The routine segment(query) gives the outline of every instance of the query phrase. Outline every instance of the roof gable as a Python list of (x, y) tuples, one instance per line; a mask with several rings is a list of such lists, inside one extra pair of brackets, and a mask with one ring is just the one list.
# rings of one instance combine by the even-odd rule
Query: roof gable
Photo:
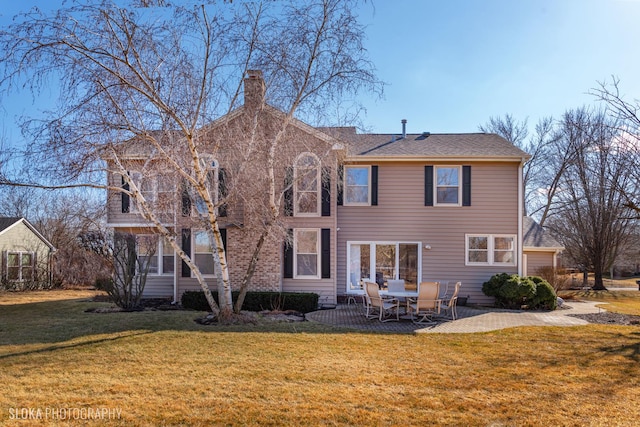
[(564, 247), (540, 225), (530, 217), (523, 217), (523, 248), (537, 248), (560, 249), (564, 249)]
[(0, 217), (0, 233), (4, 231), (6, 229), (13, 225), (21, 219), (20, 217)]
[(29, 221), (22, 217), (0, 217), (0, 234), (1, 236), (4, 232), (20, 223), (22, 223), (47, 246), (55, 251), (54, 245), (45, 238)]

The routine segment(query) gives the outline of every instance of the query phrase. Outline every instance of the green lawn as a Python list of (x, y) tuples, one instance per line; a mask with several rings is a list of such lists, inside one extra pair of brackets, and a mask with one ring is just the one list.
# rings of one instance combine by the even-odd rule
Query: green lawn
[[(200, 312), (84, 313), (87, 308), (105, 305), (88, 301), (89, 292), (58, 291), (26, 294), (0, 294), (0, 425), (68, 425), (59, 408), (68, 408), (70, 416), (96, 416), (88, 409), (111, 411), (111, 420), (74, 420), (71, 425), (275, 425), (594, 425), (636, 425), (640, 415), (640, 326), (528, 327), (477, 334), (436, 334), (402, 335), (349, 332), (310, 323), (226, 327), (197, 325), (193, 320)], [(38, 415), (38, 408), (43, 419), (15, 419)]]

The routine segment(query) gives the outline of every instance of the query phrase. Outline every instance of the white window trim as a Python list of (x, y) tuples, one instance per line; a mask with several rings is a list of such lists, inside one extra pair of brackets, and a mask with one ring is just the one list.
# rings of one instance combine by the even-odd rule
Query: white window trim
[[(200, 229), (192, 229), (191, 234), (191, 257), (192, 261), (196, 266), (196, 243), (195, 234), (199, 232), (205, 232), (207, 235), (206, 230)], [(213, 269), (214, 267), (214, 274), (205, 274), (201, 272), (202, 277), (209, 278), (217, 278), (216, 271), (216, 267), (215, 262), (213, 256), (214, 256), (213, 252), (210, 252), (212, 260), (214, 264)], [(196, 279), (196, 277), (192, 269), (191, 271), (191, 277)], [(210, 245), (213, 246), (213, 242), (210, 242)], [(215, 250), (212, 246), (211, 250), (213, 251)]]
[[(31, 257), (31, 263), (28, 267), (31, 269), (32, 277), (35, 278), (36, 270), (35, 255), (35, 251), (7, 251), (6, 254), (7, 259), (6, 260), (5, 272), (8, 278), (10, 265), (9, 267), (8, 260), (9, 256), (13, 254), (18, 255), (18, 279), (7, 279), (12, 283), (23, 282), (25, 281), (22, 274), (23, 269), (22, 260), (22, 256), (25, 254), (29, 254)], [(15, 266), (10, 268), (16, 268)]]
[[(319, 158), (314, 153), (308, 152), (304, 152), (298, 156), (294, 164), (293, 200), (294, 216), (303, 217), (319, 217), (321, 214), (322, 192), (322, 185), (321, 166)], [(316, 197), (316, 212), (299, 212), (298, 207), (298, 161), (305, 156), (312, 156), (316, 162), (316, 178), (317, 182)]]
[[(321, 241), (320, 229), (316, 228), (294, 228), (293, 255), (293, 279), (320, 279), (321, 265)], [(302, 231), (307, 232), (311, 231), (316, 233), (316, 256), (317, 260), (316, 265), (316, 275), (297, 275), (298, 269), (297, 263), (298, 255), (298, 244), (297, 233)]]
[[(433, 201), (434, 206), (447, 207), (458, 207), (462, 206), (462, 166), (458, 165), (434, 165), (433, 190)], [(438, 169), (457, 169), (458, 173), (458, 203), (438, 203)], [(441, 186), (444, 187), (453, 187), (451, 186)]]
[[(141, 196), (145, 197), (145, 202), (149, 204), (154, 204), (158, 200), (159, 192), (159, 181), (158, 177), (162, 175), (158, 173), (149, 174), (151, 175), (145, 177), (143, 173), (137, 170), (129, 171), (130, 180), (137, 189)], [(130, 211), (131, 213), (140, 214), (142, 213), (138, 206), (137, 198), (131, 196)], [(176, 187), (174, 186), (167, 191), (162, 191), (162, 193), (169, 193), (175, 195), (176, 193)], [(166, 206), (166, 209), (158, 212), (164, 214), (169, 213), (173, 210), (171, 206)], [(151, 188), (146, 191), (147, 196), (144, 195), (142, 187), (144, 182), (145, 185), (150, 185)]]
[[(517, 264), (518, 253), (517, 244), (517, 236), (513, 234), (465, 234), (465, 266), (502, 266), (515, 267)], [(487, 238), (487, 252), (488, 250), (487, 262), (471, 262), (469, 259), (469, 239), (475, 237), (482, 237)], [(510, 238), (513, 242), (513, 262), (507, 263), (495, 262), (494, 258), (495, 250), (495, 238)]]
[(370, 269), (368, 278), (361, 278), (375, 281), (375, 264), (376, 256), (375, 245), (396, 245), (394, 278), (399, 278), (399, 258), (400, 254), (399, 247), (402, 244), (410, 245), (412, 244), (417, 245), (418, 251), (417, 258), (418, 262), (417, 269), (417, 282), (419, 283), (422, 279), (422, 242), (418, 241), (347, 241), (347, 255), (346, 282), (347, 294), (364, 294), (364, 290), (355, 289), (351, 289), (350, 282), (350, 271), (349, 264), (351, 257), (351, 245), (370, 245)]
[[(345, 165), (344, 168), (343, 191), (343, 206), (371, 206), (371, 192), (372, 188), (371, 181), (371, 165)], [(347, 197), (347, 180), (346, 178), (348, 173), (347, 170), (350, 169), (364, 169), (367, 168), (367, 185), (368, 189), (367, 200), (366, 202), (350, 202)]]
[[(207, 173), (213, 173), (213, 180), (209, 184), (210, 187), (209, 190), (214, 206), (217, 205), (219, 196), (218, 192), (219, 188), (219, 164), (217, 160), (211, 156), (207, 156), (205, 161), (203, 156), (203, 160), (206, 163)], [(198, 203), (195, 201), (199, 199), (199, 194), (195, 194), (196, 199), (192, 202), (191, 216), (195, 217), (208, 216), (208, 211), (201, 212), (198, 208)], [(216, 210), (217, 213), (217, 207)]]
[[(157, 258), (158, 272), (154, 273), (149, 273), (148, 276), (173, 276), (175, 273), (175, 261), (176, 255), (174, 249), (173, 260), (173, 264), (174, 272), (165, 272), (164, 263), (164, 237), (161, 235), (157, 235), (158, 239), (156, 250), (155, 254), (153, 256)], [(155, 236), (152, 234), (142, 234), (138, 236)], [(136, 247), (136, 253), (138, 253), (138, 249)]]

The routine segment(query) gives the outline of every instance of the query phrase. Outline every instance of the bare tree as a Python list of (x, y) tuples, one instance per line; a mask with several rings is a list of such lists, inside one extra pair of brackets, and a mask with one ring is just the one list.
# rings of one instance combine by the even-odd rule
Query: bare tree
[(590, 92), (601, 101), (607, 104), (609, 111), (616, 117), (616, 126), (618, 143), (627, 153), (626, 159), (630, 166), (629, 171), (631, 181), (628, 187), (619, 189), (627, 200), (627, 206), (635, 212), (634, 219), (640, 219), (640, 168), (636, 165), (640, 164), (640, 99), (626, 100), (620, 89), (620, 82), (618, 78), (613, 77), (611, 85), (604, 82), (599, 83), (599, 87)]
[[(292, 126), (298, 118), (320, 120), (328, 107), (363, 88), (373, 91), (381, 90), (362, 44), (364, 32), (355, 15), (357, 0), (315, 0), (308, 2), (287, 1), (205, 5), (138, 9), (121, 7), (109, 1), (78, 2), (50, 17), (35, 11), (23, 15), (11, 28), (1, 33), (4, 87), (11, 88), (25, 82), (38, 92), (53, 78), (60, 90), (57, 110), (46, 117), (24, 121), (23, 126), (36, 142), (30, 152), (40, 175), (46, 174), (48, 182), (31, 180), (32, 185), (82, 185), (104, 189), (130, 198), (136, 209), (168, 242), (196, 276), (214, 313), (222, 320), (231, 316), (232, 305), (230, 277), (220, 226), (220, 209), (230, 202), (241, 203), (256, 214), (244, 217), (243, 227), (253, 236), (253, 256), (240, 287), (245, 293), (262, 247), (271, 235), (285, 235), (281, 219), (283, 195), (287, 188), (281, 185), (283, 163), (292, 161), (291, 141), (300, 136)], [(143, 187), (144, 176), (153, 176), (159, 169), (172, 176), (197, 207), (199, 223), (209, 236), (217, 269), (220, 306), (216, 303), (193, 257), (184, 252), (177, 240), (179, 230), (166, 226), (166, 213)], [(246, 101), (241, 120), (231, 120), (240, 103), (243, 81), (250, 69), (264, 70), (266, 97)], [(231, 168), (223, 195), (212, 190), (211, 179), (214, 159), (227, 161)], [(144, 173), (142, 182), (129, 174), (133, 164)], [(112, 178), (108, 185), (103, 184), (105, 171)], [(141, 2), (152, 6), (163, 2)]]
[(626, 153), (617, 142), (615, 126), (604, 112), (582, 108), (565, 112), (560, 129), (562, 133), (561, 145), (565, 151), (573, 153), (569, 163), (559, 182), (557, 195), (558, 199), (551, 227), (561, 238), (569, 255), (577, 265), (586, 270), (593, 271), (595, 276), (594, 289), (605, 289), (603, 282), (603, 275), (611, 266), (623, 248), (630, 234), (629, 208), (620, 189), (629, 187), (629, 166), (625, 159)]
[(100, 230), (104, 227), (105, 211), (104, 200), (94, 194), (81, 191), (51, 191), (27, 187), (4, 186), (0, 188), (0, 216), (26, 217), (46, 239), (57, 248), (52, 263), (52, 281), (55, 286), (82, 286), (93, 285), (98, 277), (105, 276), (107, 267), (101, 258), (84, 248), (78, 237), (86, 233)]
[(553, 119), (549, 117), (541, 119), (535, 127), (535, 134), (529, 135), (528, 120), (518, 121), (509, 114), (505, 114), (504, 117), (491, 117), (487, 123), (479, 126), (479, 131), (498, 134), (532, 156), (523, 166), (523, 182), (525, 190), (524, 199), (525, 215), (538, 215), (540, 224), (543, 225), (553, 202), (558, 180), (564, 169), (565, 160), (559, 161), (553, 152), (556, 147), (554, 143), (557, 139)]

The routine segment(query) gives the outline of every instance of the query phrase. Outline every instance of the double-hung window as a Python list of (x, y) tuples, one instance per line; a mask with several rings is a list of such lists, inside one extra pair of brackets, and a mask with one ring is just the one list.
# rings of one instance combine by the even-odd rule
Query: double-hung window
[(34, 279), (35, 275), (35, 252), (27, 252), (19, 251), (17, 252), (7, 252), (7, 279), (12, 282), (29, 281)]
[[(206, 178), (205, 187), (211, 202), (215, 205), (218, 201), (218, 184), (219, 166), (217, 161), (207, 156), (208, 157), (203, 157), (201, 164), (203, 170), (206, 170)], [(203, 215), (207, 215), (208, 212), (206, 203), (204, 199), (201, 195), (194, 191), (195, 206), (198, 214)]]
[(436, 205), (446, 205), (459, 206), (461, 198), (461, 167), (457, 166), (436, 166), (435, 169), (436, 180), (435, 178)]
[(370, 184), (371, 180), (371, 170), (370, 166), (345, 166), (344, 171), (344, 205), (367, 205), (371, 204), (371, 188)]
[(174, 264), (174, 252), (173, 248), (167, 239), (163, 238), (159, 239), (157, 235), (140, 235), (137, 239), (136, 244), (137, 248), (136, 250), (139, 261), (138, 269), (148, 267), (148, 274), (155, 275), (173, 274), (175, 269)]
[(319, 229), (302, 229), (294, 229), (294, 278), (311, 278), (315, 279), (320, 277), (320, 242)]
[(210, 241), (208, 233), (202, 230), (193, 231), (193, 247), (194, 261), (203, 276), (215, 276), (214, 262), (213, 259), (213, 246)]
[(466, 265), (493, 265), (516, 266), (516, 235), (484, 235), (468, 234), (466, 237)]
[(294, 178), (294, 192), (295, 196), (294, 211), (294, 216), (319, 216), (321, 199), (320, 195), (321, 183), (321, 172), (320, 163), (317, 157), (311, 153), (304, 153), (295, 161)]

